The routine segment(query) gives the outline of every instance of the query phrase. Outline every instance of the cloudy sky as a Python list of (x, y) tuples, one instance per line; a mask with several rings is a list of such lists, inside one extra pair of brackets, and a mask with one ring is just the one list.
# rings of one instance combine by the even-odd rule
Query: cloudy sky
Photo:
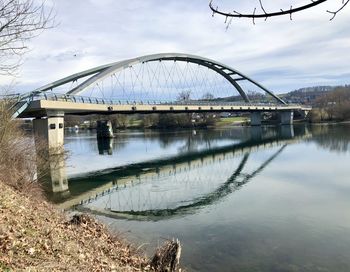
[[(262, 83), (267, 87), (277, 93), (288, 91), (307, 86), (350, 84), (350, 6), (346, 7), (332, 22), (326, 9), (335, 10), (341, 6), (341, 0), (330, 0), (313, 9), (294, 15), (291, 22), (288, 17), (271, 18), (266, 22), (259, 20), (254, 26), (251, 20), (240, 19), (234, 20), (227, 32), (224, 24), (225, 18), (218, 16), (212, 17), (207, 0), (75, 0), (51, 0), (56, 13), (57, 26), (45, 32), (30, 42), (30, 51), (26, 55), (17, 80), (16, 89), (29, 91), (52, 81), (95, 66), (148, 54), (163, 52), (180, 52), (194, 54), (220, 61), (238, 70)], [(258, 0), (216, 0), (219, 7), (229, 10), (252, 11), (258, 4)], [(306, 0), (264, 0), (266, 10), (274, 10), (309, 2)], [(1, 77), (0, 84), (4, 85), (10, 82), (11, 78)]]

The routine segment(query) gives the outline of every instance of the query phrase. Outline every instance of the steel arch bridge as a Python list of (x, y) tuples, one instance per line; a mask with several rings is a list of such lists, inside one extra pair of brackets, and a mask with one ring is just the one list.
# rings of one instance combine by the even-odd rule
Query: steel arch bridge
[[(12, 117), (37, 117), (48, 116), (48, 111), (61, 111), (67, 114), (120, 113), (178, 112), (221, 111), (255, 111), (298, 110), (303, 109), (298, 105), (289, 105), (267, 88), (240, 72), (222, 63), (206, 58), (194, 55), (178, 53), (164, 53), (144, 56), (112, 63), (83, 71), (50, 83), (24, 95), (19, 96), (17, 102), (13, 108), (15, 112)], [(258, 98), (267, 97), (267, 101), (252, 101), (249, 92), (252, 88), (259, 90), (263, 95)], [(208, 86), (210, 76), (216, 77), (212, 87)], [(188, 91), (187, 97), (179, 98), (179, 93)], [(241, 101), (234, 100), (235, 90)], [(129, 73), (129, 82), (125, 82), (126, 72)], [(194, 97), (190, 97), (189, 93), (192, 93)], [(249, 84), (248, 88), (242, 85)], [(157, 67), (150, 68), (152, 64)], [(180, 69), (181, 65), (186, 68)], [(206, 70), (207, 74), (203, 74)]]
[(287, 104), (282, 100), (266, 88), (252, 79), (246, 76), (240, 72), (226, 65), (210, 59), (194, 55), (175, 53), (164, 53), (162, 54), (158, 54), (148, 55), (136, 58), (113, 63), (101, 66), (78, 73), (59, 80), (44, 86), (34, 91), (34, 93), (42, 93), (72, 81), (74, 81), (87, 76), (91, 76), (78, 86), (67, 91), (67, 95), (77, 95), (83, 92), (94, 84), (115, 73), (121, 70), (126, 69), (140, 63), (144, 64), (145, 63), (157, 61), (178, 61), (197, 64), (201, 66), (206, 67), (220, 75), (233, 85), (234, 87), (242, 97), (246, 103), (250, 101), (246, 93), (238, 83), (238, 81), (245, 80), (252, 83), (274, 98), (279, 102), (283, 104)]

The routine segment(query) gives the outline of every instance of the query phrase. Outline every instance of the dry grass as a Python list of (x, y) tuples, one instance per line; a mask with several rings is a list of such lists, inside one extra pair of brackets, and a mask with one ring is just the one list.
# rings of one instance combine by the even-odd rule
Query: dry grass
[(18, 121), (11, 120), (11, 111), (8, 109), (12, 102), (8, 101), (1, 101), (0, 105), (0, 180), (1, 180), (15, 189), (29, 194), (35, 196), (40, 196), (42, 193), (41, 188), (37, 181), (36, 166), (37, 158), (33, 141), (29, 138), (25, 136), (23, 132), (19, 127)]
[(46, 202), (33, 200), (26, 196), (15, 191), (8, 186), (0, 182), (0, 188), (2, 192), (0, 196), (0, 268), (16, 271), (20, 270), (35, 271), (130, 271), (149, 270), (147, 260), (139, 255), (128, 245), (112, 236), (103, 225), (87, 216), (77, 216), (73, 222)]

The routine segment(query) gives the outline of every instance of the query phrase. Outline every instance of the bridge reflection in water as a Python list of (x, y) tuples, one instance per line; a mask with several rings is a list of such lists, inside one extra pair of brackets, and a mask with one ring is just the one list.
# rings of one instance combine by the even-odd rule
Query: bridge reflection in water
[[(266, 129), (259, 127), (248, 129), (249, 135), (245, 135), (247, 140), (223, 146), (218, 146), (198, 151), (191, 148), (192, 141), (188, 141), (187, 151), (171, 157), (98, 172), (86, 177), (72, 179), (67, 183), (67, 178), (62, 175), (62, 167), (51, 168), (51, 176), (48, 187), (52, 198), (63, 208), (75, 207), (83, 210), (112, 217), (125, 217), (139, 219), (152, 219), (156, 220), (171, 216), (194, 212), (204, 206), (212, 204), (223, 199), (249, 182), (272, 163), (275, 158), (285, 149), (287, 145), (306, 138), (311, 135), (305, 127), (299, 127), (295, 132), (293, 126), (283, 126), (279, 127)], [(98, 142), (99, 154), (104, 155), (111, 154), (113, 149), (113, 142)], [(250, 159), (252, 153), (259, 152), (263, 151), (263, 158), (258, 162)], [(85, 182), (92, 179), (99, 182)], [(64, 167), (64, 163), (59, 164)]]
[(82, 206), (96, 212), (107, 214), (111, 216), (121, 214), (141, 216), (152, 217), (164, 217), (191, 212), (203, 206), (209, 205), (224, 198), (227, 195), (237, 190), (248, 182), (268, 165), (288, 144), (285, 144), (275, 152), (261, 165), (251, 172), (244, 171), (247, 167), (249, 155), (249, 151), (237, 160), (235, 154), (214, 155), (214, 157), (203, 162), (202, 161), (193, 163), (188, 162), (188, 166), (176, 167), (175, 165), (173, 169), (160, 169), (158, 175), (141, 175), (127, 185), (119, 187), (117, 186), (93, 199), (91, 199)]

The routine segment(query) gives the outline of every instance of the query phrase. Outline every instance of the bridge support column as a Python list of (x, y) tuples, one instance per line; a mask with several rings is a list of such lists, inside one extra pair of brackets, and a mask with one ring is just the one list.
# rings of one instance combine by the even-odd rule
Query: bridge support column
[(294, 114), (293, 111), (283, 111), (280, 113), (281, 123), (283, 125), (292, 125), (293, 123), (293, 118)]
[(34, 135), (37, 143), (41, 142), (41, 145), (46, 145), (47, 148), (50, 154), (61, 153), (63, 152), (64, 138), (64, 113), (56, 113), (55, 116), (49, 115), (45, 117), (38, 119), (34, 119), (33, 122)]
[(97, 138), (112, 138), (114, 137), (112, 124), (111, 121), (107, 120), (101, 120), (97, 121)]
[(66, 195), (69, 194), (65, 163), (64, 146), (64, 112), (47, 112), (47, 116), (45, 117), (34, 119), (33, 122), (34, 135), (37, 154), (37, 170), (39, 179), (44, 183), (46, 192), (47, 191), (54, 194), (54, 198), (57, 193)]
[(304, 120), (308, 117), (309, 111), (303, 110), (302, 110), (301, 109), (300, 114), (303, 120), (304, 118)]
[(251, 112), (251, 126), (261, 126), (261, 118), (262, 120), (261, 114), (260, 112)]

